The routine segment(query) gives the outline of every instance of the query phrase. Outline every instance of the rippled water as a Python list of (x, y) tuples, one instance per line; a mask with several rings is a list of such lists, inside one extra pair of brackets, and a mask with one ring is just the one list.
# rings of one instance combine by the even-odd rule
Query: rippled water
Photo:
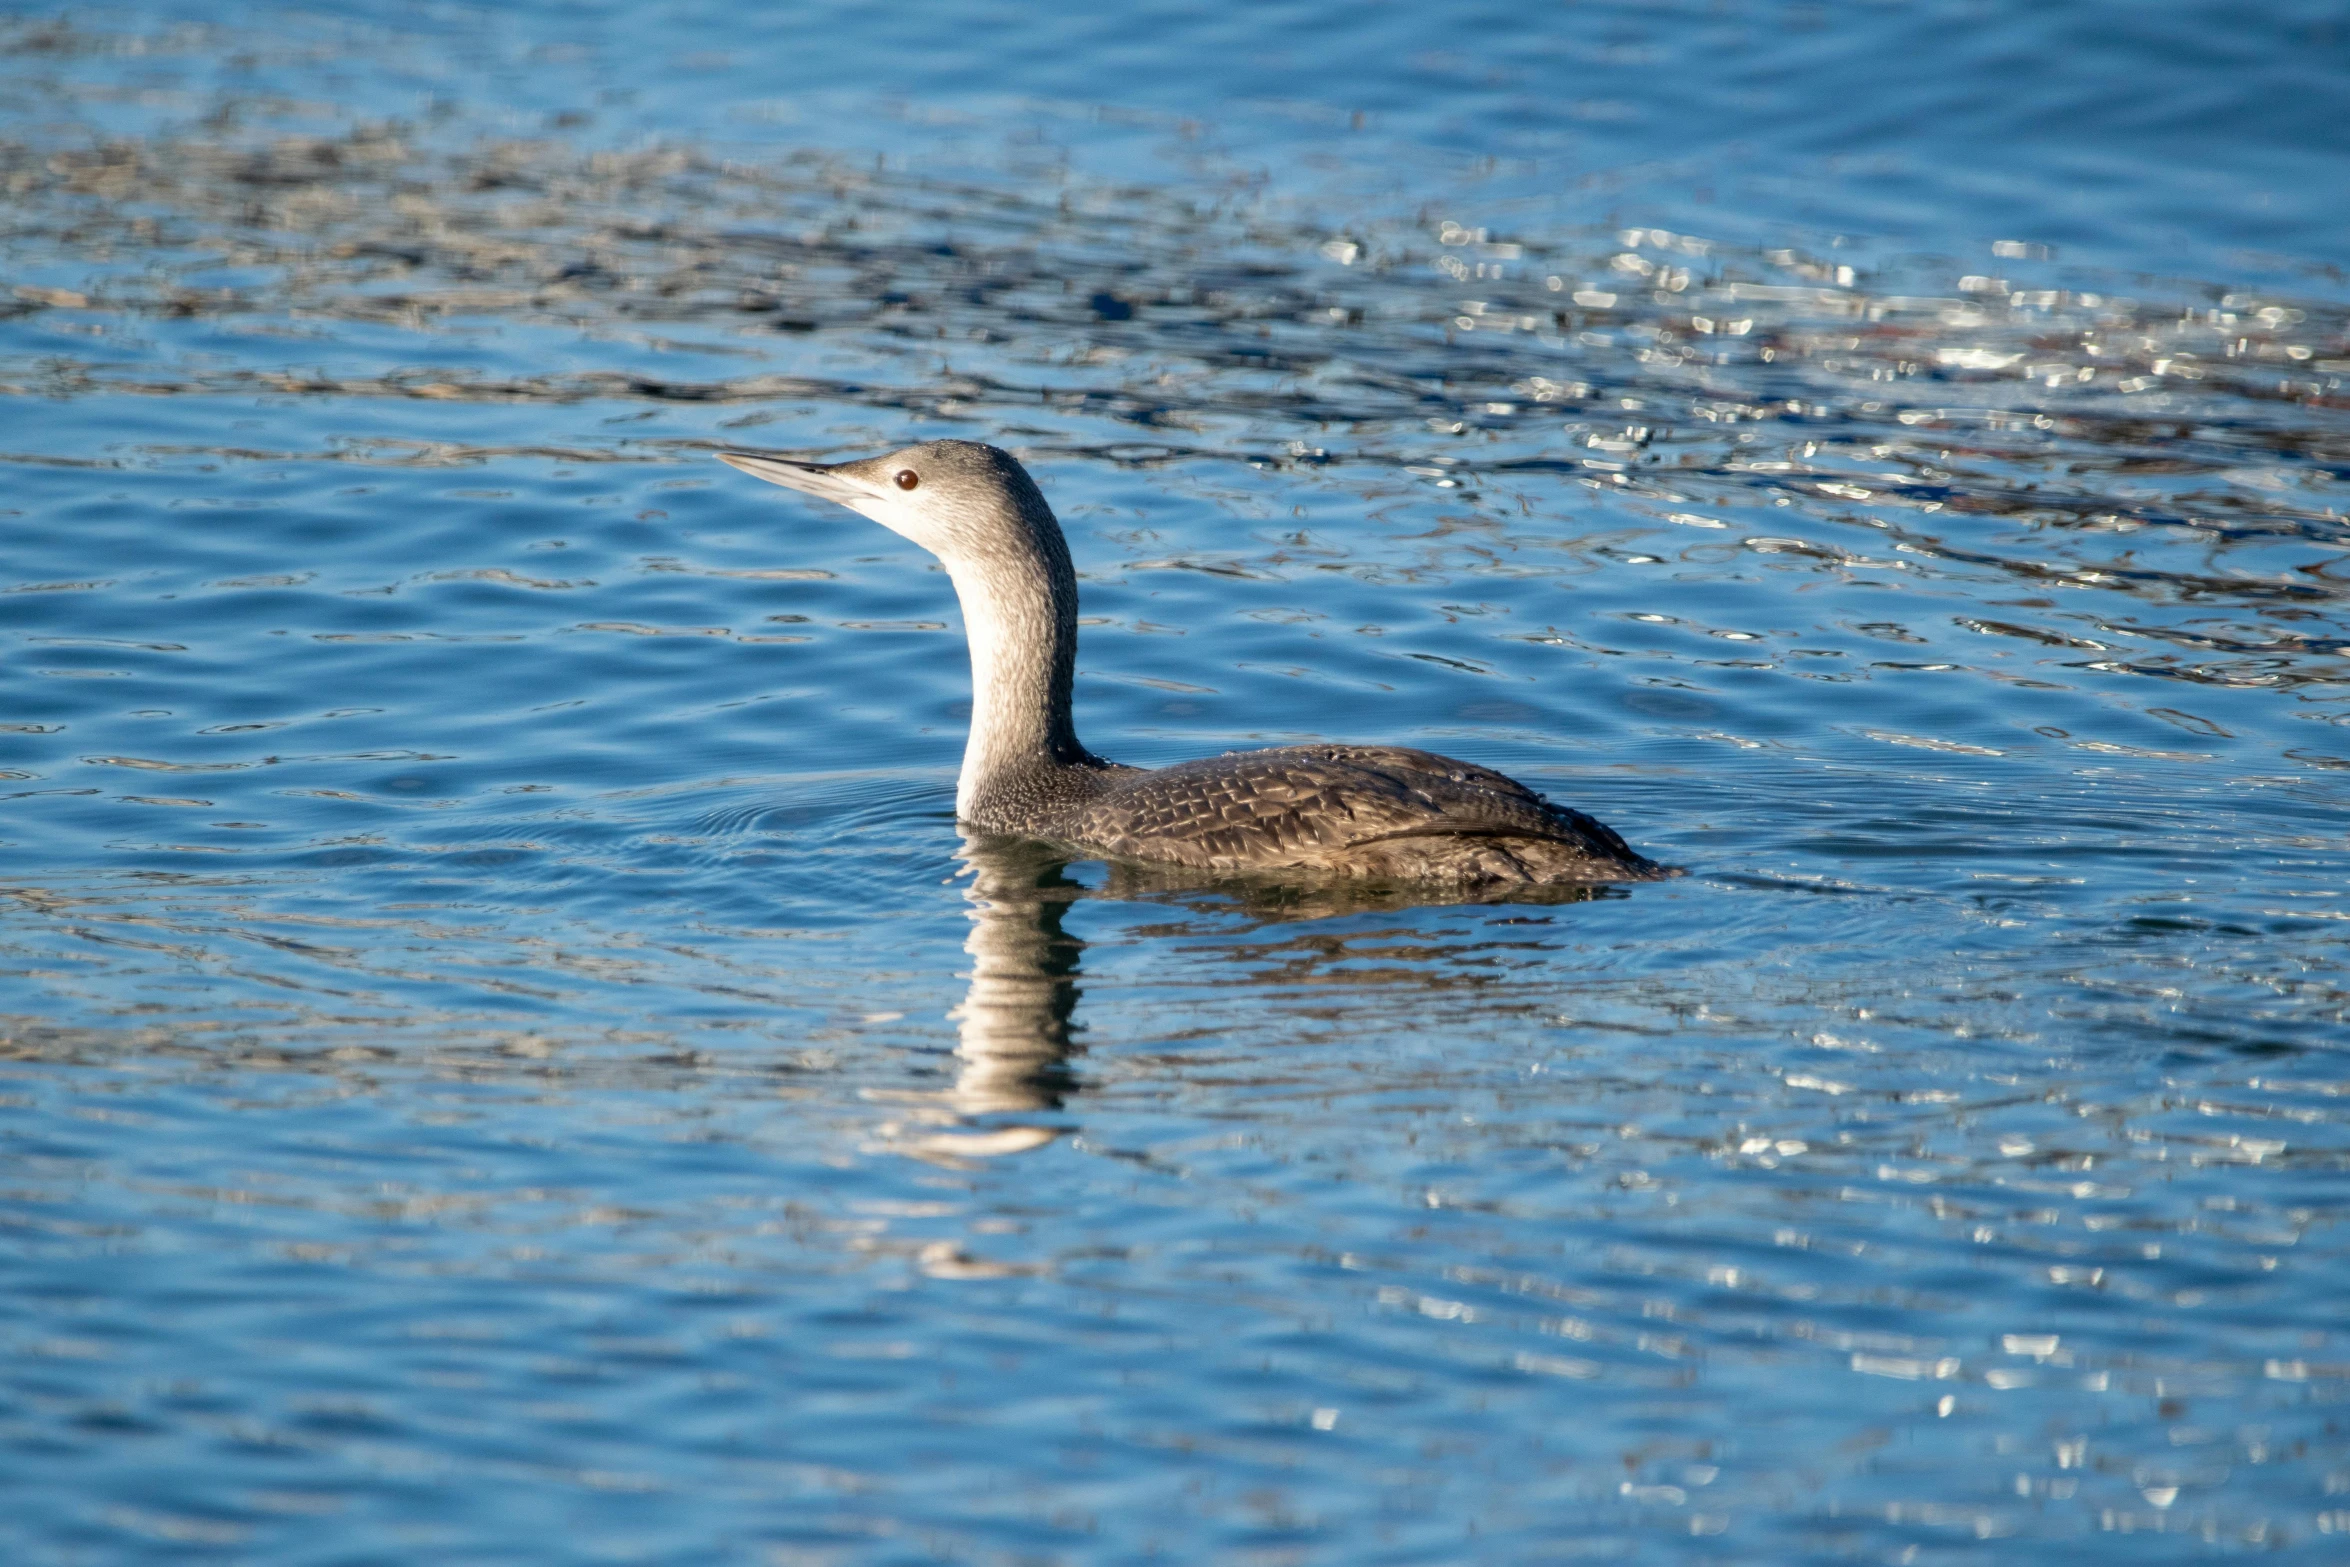
[[(760, 19), (713, 7), (303, 12), (229, 24), (204, 5), (0, 22), (0, 794), (0, 1453), (11, 1560), (828, 1562), (2172, 1559), (2259, 1550), (2331, 1561), (2349, 1533), (2344, 930), (2350, 917), (2350, 381), (2342, 27), (2325, 9), (1976, 5), (1003, 11), (946, 1)], [(720, 445), (842, 457), (945, 434), (1016, 448), (1060, 507), (1084, 583), (1079, 722), (1095, 749), (1139, 764), (1308, 737), (1420, 744), (1506, 768), (1691, 874), (1578, 901), (1442, 907), (1170, 879), (958, 836), (951, 809), (967, 692), (952, 594), (909, 545), (708, 462)]]

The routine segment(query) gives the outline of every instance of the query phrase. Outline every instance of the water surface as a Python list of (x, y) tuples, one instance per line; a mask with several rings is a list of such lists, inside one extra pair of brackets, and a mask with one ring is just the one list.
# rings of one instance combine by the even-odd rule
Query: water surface
[[(0, 24), (0, 635), (0, 1160), (0, 1444), (13, 1560), (285, 1561), (1373, 1561), (2333, 1558), (2350, 1526), (2343, 1329), (2350, 515), (2340, 27), (2320, 8), (1931, 7), (1182, 8), (1053, 17), (953, 3), (744, 19), (731, 7), (312, 10), (234, 25), (195, 5)], [(1136, 764), (1312, 738), (1420, 744), (1512, 771), (1691, 874), (1579, 900), (1449, 906), (1169, 879), (959, 835), (951, 809), (968, 689), (947, 581), (901, 540), (710, 462), (724, 445), (836, 458), (945, 435), (1017, 450), (1061, 510), (1083, 582), (1078, 717), (1094, 748)]]

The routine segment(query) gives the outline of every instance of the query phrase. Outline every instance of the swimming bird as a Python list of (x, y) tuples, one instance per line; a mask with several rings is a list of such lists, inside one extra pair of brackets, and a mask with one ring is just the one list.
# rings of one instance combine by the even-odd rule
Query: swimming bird
[(1425, 884), (1471, 893), (1544, 884), (1645, 880), (1676, 873), (1634, 852), (1617, 833), (1585, 813), (1554, 804), (1501, 773), (1428, 752), (1404, 747), (1318, 744), (1233, 752), (1152, 770), (1103, 760), (1080, 743), (1071, 718), (1078, 601), (1076, 578), (1063, 532), (1039, 488), (1018, 461), (999, 448), (963, 440), (937, 440), (871, 459), (821, 465), (748, 450), (717, 452), (719, 459), (761, 479), (847, 506), (926, 550), (944, 564), (963, 609), (972, 671), (972, 716), (956, 797), (957, 817), (978, 831), (1042, 839), (1118, 858), (1217, 872), (1322, 874), (1369, 882)]

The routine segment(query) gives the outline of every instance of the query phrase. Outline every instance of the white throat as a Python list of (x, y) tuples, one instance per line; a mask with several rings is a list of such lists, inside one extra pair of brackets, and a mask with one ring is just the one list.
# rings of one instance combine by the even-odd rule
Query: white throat
[(1035, 768), (1076, 763), (1086, 755), (1075, 739), (1070, 707), (1075, 631), (1074, 581), (1056, 582), (1056, 576), (1070, 574), (1064, 557), (1057, 574), (1049, 562), (1023, 549), (947, 562), (966, 625), (972, 680), (972, 706), (969, 733), (957, 791), (957, 815), (966, 821), (980, 821), (990, 789)]

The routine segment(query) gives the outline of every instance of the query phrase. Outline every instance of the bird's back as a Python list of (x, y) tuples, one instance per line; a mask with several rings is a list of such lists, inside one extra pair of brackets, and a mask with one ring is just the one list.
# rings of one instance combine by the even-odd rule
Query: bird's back
[(1057, 812), (1042, 834), (1132, 858), (1209, 870), (1316, 869), (1364, 879), (1481, 885), (1646, 879), (1670, 873), (1631, 850), (1615, 832), (1587, 815), (1551, 803), (1500, 773), (1408, 747), (1317, 746), (1229, 753), (1150, 771), (1118, 770), (1091, 798)]

